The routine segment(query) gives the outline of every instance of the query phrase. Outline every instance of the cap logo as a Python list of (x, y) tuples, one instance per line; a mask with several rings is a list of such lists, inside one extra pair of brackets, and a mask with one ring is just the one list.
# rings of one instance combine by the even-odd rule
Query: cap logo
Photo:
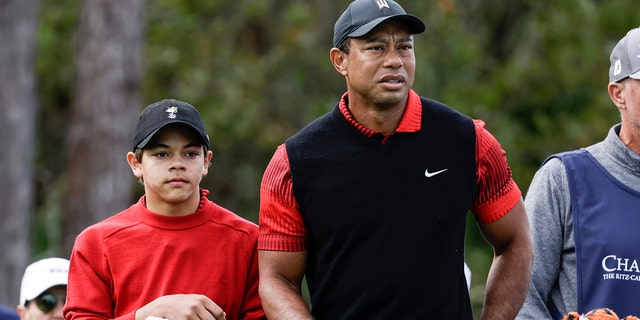
[(380, 10), (381, 10), (386, 7), (386, 8), (390, 9), (390, 7), (387, 1), (388, 0), (376, 0), (376, 3), (379, 9)]
[(618, 59), (615, 61), (614, 68), (614, 76), (618, 75), (620, 74), (622, 70), (621, 65), (621, 61), (622, 60)]
[(164, 111), (168, 113), (168, 117), (172, 119), (176, 118), (176, 113), (178, 112), (178, 108), (174, 106), (170, 106), (172, 107), (169, 107)]

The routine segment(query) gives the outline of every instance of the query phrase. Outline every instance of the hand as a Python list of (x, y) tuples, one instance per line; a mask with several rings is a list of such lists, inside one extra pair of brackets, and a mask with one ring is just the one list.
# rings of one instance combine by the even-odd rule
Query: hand
[(191, 294), (178, 294), (174, 295), (161, 296), (136, 311), (135, 320), (145, 320), (147, 316), (152, 316), (164, 318), (171, 320), (225, 320), (226, 316), (225, 312), (217, 304), (207, 297), (203, 295)]

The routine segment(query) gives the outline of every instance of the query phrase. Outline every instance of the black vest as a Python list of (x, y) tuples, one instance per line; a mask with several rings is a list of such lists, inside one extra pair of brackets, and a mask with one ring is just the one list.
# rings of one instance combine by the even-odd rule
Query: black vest
[(316, 319), (472, 319), (471, 310), (464, 274), (464, 245), (466, 216), (475, 196), (476, 180), (476, 138), (474, 125), (471, 119), (438, 102), (422, 98), (422, 129), (415, 133), (396, 133), (383, 145), (380, 138), (368, 138), (347, 122), (338, 107), (311, 123), (286, 142), (293, 183), (293, 192), (309, 231), (308, 259), (306, 273), (312, 304), (312, 313)]

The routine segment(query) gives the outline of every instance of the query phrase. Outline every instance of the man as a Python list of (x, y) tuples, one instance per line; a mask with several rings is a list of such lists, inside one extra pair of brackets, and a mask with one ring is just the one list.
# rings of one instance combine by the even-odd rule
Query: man
[(33, 263), (26, 268), (24, 275), (22, 279), (20, 294), (20, 303), (16, 308), (21, 320), (54, 319), (63, 319), (62, 311), (66, 298), (69, 263), (67, 259), (54, 257), (40, 260)]
[[(525, 297), (530, 274), (532, 246), (521, 192), (513, 180), (504, 152), (494, 137), (485, 130), (483, 121), (475, 121), (438, 102), (421, 97), (411, 89), (416, 69), (412, 35), (425, 31), (424, 23), (392, 0), (357, 0), (352, 2), (335, 24), (330, 58), (335, 68), (346, 80), (347, 90), (334, 110), (313, 122), (278, 147), (264, 174), (261, 189), (259, 256), (260, 294), (268, 319), (473, 319), (464, 273), (464, 244), (466, 215), (470, 209), (480, 223), (480, 228), (496, 253), (489, 275), (482, 319), (514, 319)], [(301, 282), (304, 275), (308, 281), (312, 310), (301, 297)]]
[(533, 232), (533, 239), (536, 246), (531, 285), (518, 319), (559, 319), (561, 315), (574, 311), (582, 314), (592, 309), (606, 307), (622, 315), (640, 315), (640, 305), (636, 298), (640, 292), (640, 270), (638, 264), (640, 257), (640, 234), (637, 229), (640, 207), (640, 104), (640, 30), (636, 28), (631, 30), (620, 40), (611, 53), (608, 90), (609, 96), (620, 112), (621, 122), (612, 127), (603, 141), (579, 150), (554, 155), (547, 159), (534, 177), (528, 190), (525, 202)]

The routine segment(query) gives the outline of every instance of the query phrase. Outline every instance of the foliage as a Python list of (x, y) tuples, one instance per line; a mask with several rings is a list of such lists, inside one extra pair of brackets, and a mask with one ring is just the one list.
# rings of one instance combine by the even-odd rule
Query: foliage
[[(519, 0), (510, 1), (432, 0), (428, 1), (401, 1), (405, 8), (427, 21), (427, 32), (415, 36), (418, 69), (415, 88), (420, 94), (434, 98), (476, 118), (483, 119), (507, 152), (515, 178), (524, 193), (532, 176), (543, 159), (551, 153), (582, 147), (601, 140), (611, 126), (618, 121), (618, 113), (606, 94), (609, 52), (628, 29), (639, 25), (634, 13), (635, 4), (632, 0), (609, 1), (587, 0), (545, 1)], [(214, 165), (203, 185), (211, 190), (215, 201), (245, 217), (257, 222), (259, 185), (262, 173), (277, 145), (305, 124), (333, 107), (344, 88), (344, 82), (333, 69), (328, 59), (334, 22), (348, 1), (244, 0), (229, 1), (211, 0), (158, 0), (148, 3), (143, 95), (146, 104), (169, 97), (188, 101), (200, 109), (213, 141)], [(67, 0), (43, 1), (37, 68), (39, 74), (42, 110), (38, 152), (38, 230), (44, 232), (42, 227), (56, 210), (59, 186), (64, 178), (63, 140), (73, 78), (73, 37), (78, 3)], [(474, 301), (480, 301), (491, 253), (470, 219), (467, 258), (474, 273), (472, 295)], [(47, 236), (37, 236), (36, 252), (47, 250), (48, 241), (55, 241), (55, 230)]]

